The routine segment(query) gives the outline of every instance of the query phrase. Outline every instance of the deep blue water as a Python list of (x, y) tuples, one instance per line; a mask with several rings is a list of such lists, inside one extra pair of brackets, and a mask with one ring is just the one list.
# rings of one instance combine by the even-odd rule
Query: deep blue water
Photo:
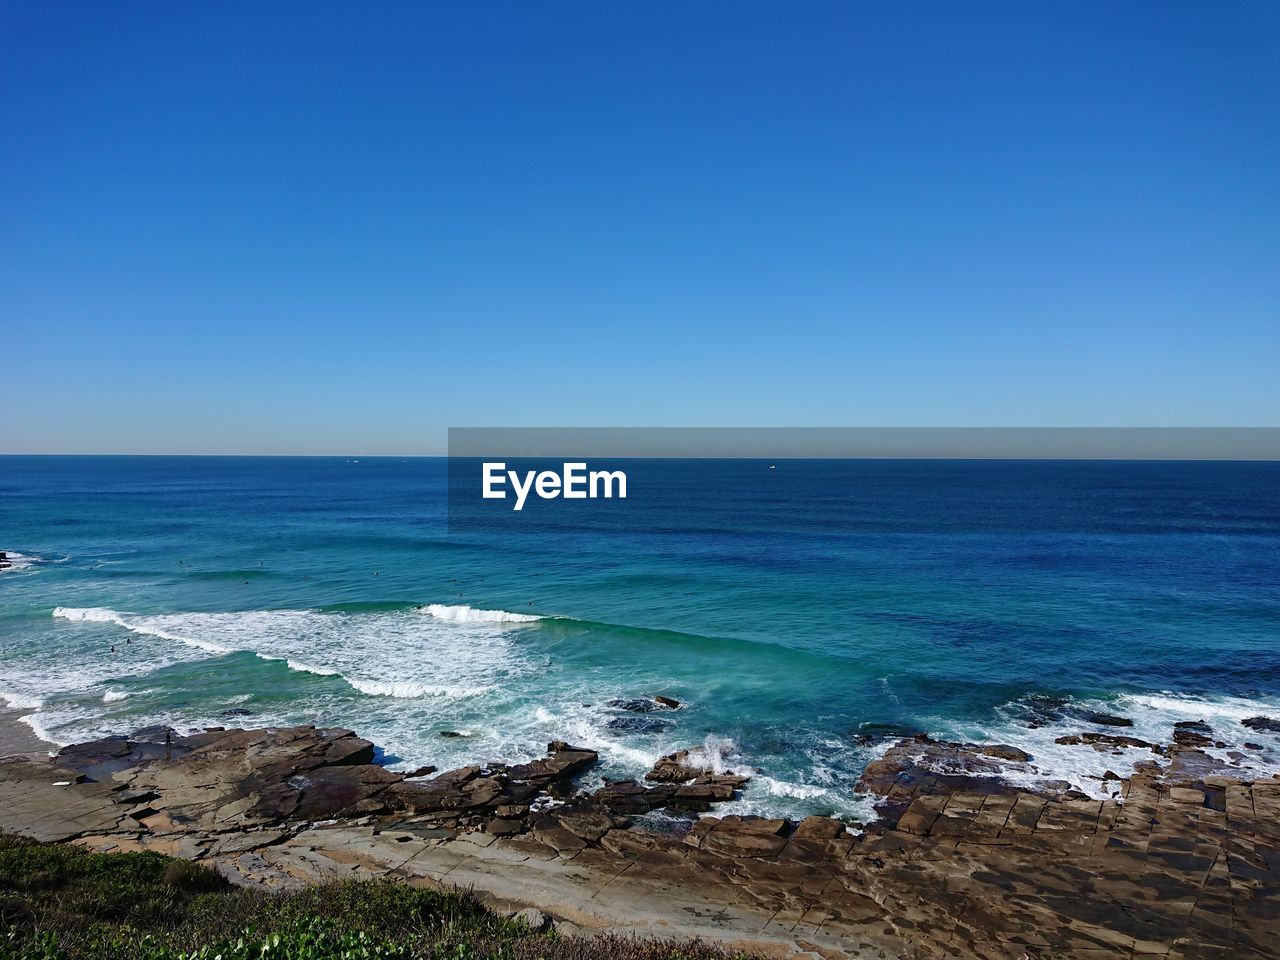
[[(630, 461), (627, 501), (541, 504), (485, 525), (448, 522), (446, 462), (441, 459), (0, 457), (0, 548), (27, 558), (0, 575), (0, 695), (25, 710), (31, 724), (59, 743), (158, 721), (189, 727), (218, 723), (320, 722), (347, 725), (383, 744), (391, 762), (434, 763), (535, 756), (549, 738), (579, 740), (605, 752), (607, 775), (639, 774), (662, 752), (693, 744), (761, 770), (742, 803), (744, 809), (859, 812), (850, 784), (875, 748), (856, 739), (867, 724), (896, 724), (940, 734), (1016, 742), (1033, 752), (1037, 772), (1094, 788), (1092, 777), (1140, 758), (1058, 748), (1053, 738), (1081, 728), (1078, 709), (1102, 709), (1134, 719), (1136, 733), (1165, 739), (1175, 719), (1207, 719), (1231, 748), (1252, 741), (1245, 768), (1280, 770), (1280, 742), (1240, 727), (1242, 717), (1280, 713), (1280, 464), (1031, 461), (715, 461)], [(682, 711), (649, 715), (662, 729), (613, 729), (633, 717), (606, 702), (660, 693), (685, 701)], [(1066, 714), (1034, 727), (1029, 697), (1067, 698)]]

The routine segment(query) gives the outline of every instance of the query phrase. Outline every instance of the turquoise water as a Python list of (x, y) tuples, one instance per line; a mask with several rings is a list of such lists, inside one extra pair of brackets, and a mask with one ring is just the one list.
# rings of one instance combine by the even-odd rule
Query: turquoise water
[[(161, 721), (179, 727), (310, 722), (348, 726), (378, 742), (392, 765), (530, 758), (561, 737), (602, 751), (601, 776), (637, 775), (672, 748), (697, 745), (715, 760), (760, 771), (737, 807), (753, 812), (865, 814), (851, 783), (882, 744), (864, 735), (884, 724), (1022, 745), (1035, 759), (1019, 776), (1067, 779), (1097, 794), (1102, 773), (1150, 756), (1134, 750), (1115, 756), (1055, 745), (1056, 736), (1090, 728), (1081, 711), (1099, 708), (1134, 720), (1134, 735), (1166, 740), (1176, 719), (1207, 719), (1227, 746), (1219, 754), (1245, 771), (1280, 771), (1280, 738), (1241, 727), (1241, 718), (1280, 713), (1280, 464), (886, 461), (666, 461), (633, 464), (630, 498), (585, 522), (508, 524), (488, 532), (447, 527), (445, 462), (437, 459), (0, 457), (0, 546), (18, 561), (0, 574), (0, 694), (46, 737), (63, 743)], [(684, 709), (639, 715), (609, 705), (609, 700), (657, 695), (681, 699)]]

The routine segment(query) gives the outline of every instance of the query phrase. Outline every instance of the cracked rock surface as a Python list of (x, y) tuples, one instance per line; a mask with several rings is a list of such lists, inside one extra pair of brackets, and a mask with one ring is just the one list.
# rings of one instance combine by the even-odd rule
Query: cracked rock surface
[[(588, 792), (574, 782), (597, 761), (594, 752), (553, 741), (544, 757), (522, 765), (480, 764), (412, 779), (374, 764), (374, 746), (346, 729), (211, 730), (186, 736), (158, 727), (65, 748), (55, 757), (23, 756), (0, 759), (0, 829), (104, 851), (149, 849), (201, 861), (239, 883), (282, 889), (333, 878), (391, 876), (416, 884), (466, 886), (501, 909), (537, 908), (572, 928), (701, 937), (775, 953), (829, 957), (1092, 958), (1280, 958), (1280, 780), (1242, 781), (1201, 748), (1202, 730), (1179, 728), (1130, 779), (1115, 778), (1113, 798), (1096, 801), (1054, 782), (1028, 792), (992, 776), (999, 762), (1020, 763), (1026, 756), (1014, 748), (903, 738), (868, 768), (861, 787), (879, 796), (881, 818), (856, 835), (838, 820), (696, 816), (733, 797), (749, 778), (736, 772), (707, 772), (687, 752), (663, 758), (643, 781), (613, 781)], [(662, 808), (679, 827), (669, 832), (646, 831), (637, 818)], [(1081, 750), (1111, 745), (1081, 740)]]

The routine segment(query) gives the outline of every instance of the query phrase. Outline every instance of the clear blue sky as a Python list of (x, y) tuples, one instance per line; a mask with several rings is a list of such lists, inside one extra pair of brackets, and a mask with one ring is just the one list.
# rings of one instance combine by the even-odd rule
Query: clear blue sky
[(1280, 2), (1222, 3), (815, 3), (215, 4), (3, 2), (0, 19), (0, 452), (440, 452), (448, 425), (1280, 425)]

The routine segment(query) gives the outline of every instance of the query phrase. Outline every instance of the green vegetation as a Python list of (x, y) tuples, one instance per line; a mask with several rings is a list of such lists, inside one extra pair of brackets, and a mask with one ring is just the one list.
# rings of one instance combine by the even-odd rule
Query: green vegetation
[(205, 867), (153, 853), (97, 854), (72, 846), (44, 845), (0, 834), (0, 960), (491, 960), (725, 960), (729, 955), (705, 945), (612, 938), (581, 938), (535, 933), (522, 924), (498, 917), (465, 892), (425, 890), (388, 880), (328, 884), (285, 895), (236, 888)]

